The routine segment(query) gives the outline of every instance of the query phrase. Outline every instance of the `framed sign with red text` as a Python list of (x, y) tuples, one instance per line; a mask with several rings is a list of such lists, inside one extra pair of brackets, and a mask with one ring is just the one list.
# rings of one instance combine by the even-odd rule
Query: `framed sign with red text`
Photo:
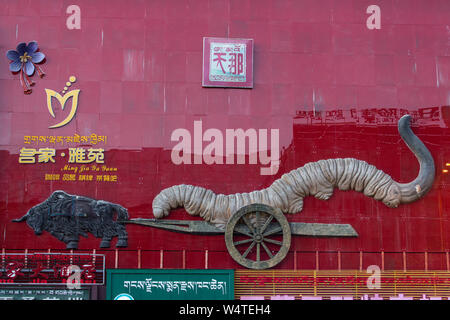
[(100, 254), (77, 254), (55, 253), (5, 253), (0, 255), (0, 285), (66, 285), (69, 281), (76, 280), (82, 285), (103, 285), (105, 280), (105, 256)]
[(203, 37), (203, 69), (202, 86), (207, 87), (226, 87), (249, 88), (253, 88), (253, 39), (239, 39), (219, 38)]

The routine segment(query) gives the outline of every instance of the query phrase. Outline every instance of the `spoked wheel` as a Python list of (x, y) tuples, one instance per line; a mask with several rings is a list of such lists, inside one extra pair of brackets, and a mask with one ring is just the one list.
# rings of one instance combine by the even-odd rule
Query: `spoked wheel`
[(226, 226), (225, 235), (225, 240), (227, 248), (230, 254), (236, 262), (245, 267), (252, 269), (265, 269), (273, 267), (283, 260), (287, 254), (291, 243), (291, 232), (289, 224), (286, 218), (282, 212), (267, 205), (261, 204), (251, 204), (240, 209), (230, 218)]

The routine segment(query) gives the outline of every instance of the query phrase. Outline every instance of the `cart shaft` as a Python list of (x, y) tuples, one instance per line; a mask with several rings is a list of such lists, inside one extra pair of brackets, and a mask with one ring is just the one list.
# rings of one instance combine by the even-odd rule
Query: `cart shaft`
[[(205, 221), (181, 220), (169, 220), (147, 219), (142, 219), (138, 218), (125, 221), (125, 223), (137, 224), (172, 231), (193, 234), (224, 234), (224, 230), (214, 226), (214, 225)], [(351, 225), (347, 224), (333, 224), (311, 223), (302, 223), (293, 222), (289, 223), (292, 235), (326, 237), (356, 237), (358, 235)], [(266, 230), (270, 232), (270, 225)], [(276, 234), (281, 233), (281, 231), (273, 233)]]

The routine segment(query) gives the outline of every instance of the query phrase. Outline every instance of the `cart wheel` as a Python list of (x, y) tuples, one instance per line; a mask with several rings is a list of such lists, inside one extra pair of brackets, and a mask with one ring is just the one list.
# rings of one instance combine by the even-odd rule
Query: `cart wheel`
[(243, 266), (252, 269), (265, 269), (273, 267), (283, 260), (287, 254), (291, 243), (291, 232), (289, 223), (283, 213), (279, 210), (263, 204), (252, 204), (239, 209), (236, 213), (230, 217), (225, 230), (225, 240), (228, 251), (234, 260)]

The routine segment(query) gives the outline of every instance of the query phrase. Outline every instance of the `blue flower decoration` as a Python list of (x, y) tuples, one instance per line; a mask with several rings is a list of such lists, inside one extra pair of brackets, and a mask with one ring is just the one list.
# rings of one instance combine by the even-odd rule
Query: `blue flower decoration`
[(27, 44), (25, 43), (21, 43), (17, 46), (16, 50), (9, 50), (6, 55), (11, 61), (9, 68), (11, 72), (20, 72), (20, 80), (23, 87), (25, 93), (30, 93), (33, 91), (29, 88), (35, 84), (29, 77), (37, 70), (41, 79), (45, 74), (37, 64), (42, 62), (45, 58), (45, 56), (42, 52), (38, 52), (38, 45), (36, 41), (32, 41)]

